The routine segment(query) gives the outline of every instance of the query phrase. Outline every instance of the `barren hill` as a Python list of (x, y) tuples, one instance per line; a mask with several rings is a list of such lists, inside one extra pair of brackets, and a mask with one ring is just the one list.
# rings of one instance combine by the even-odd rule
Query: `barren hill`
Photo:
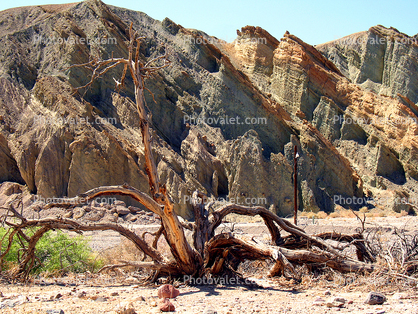
[(332, 211), (336, 203), (352, 207), (373, 206), (412, 211), (418, 202), (418, 123), (417, 36), (410, 37), (395, 30), (377, 26), (367, 32), (351, 35), (350, 40), (332, 42), (314, 47), (287, 33), (278, 40), (259, 27), (246, 26), (237, 32), (237, 41), (226, 43), (200, 31), (184, 28), (167, 18), (162, 21), (155, 20), (143, 13), (107, 5), (97, 0), (89, 0), (79, 3), (18, 8), (0, 12), (0, 182), (11, 181), (27, 185), (30, 191), (44, 197), (71, 197), (97, 186), (127, 183), (144, 191), (149, 189), (144, 167), (144, 157), (138, 118), (135, 112), (132, 80), (128, 77), (127, 88), (119, 93), (115, 92), (115, 80), (122, 69), (116, 68), (85, 92), (73, 93), (73, 88), (88, 83), (89, 72), (81, 68), (68, 68), (74, 64), (85, 63), (94, 58), (127, 57), (127, 30), (130, 23), (145, 37), (140, 57), (144, 59), (168, 51), (172, 65), (146, 81), (146, 87), (155, 95), (145, 94), (152, 117), (152, 135), (159, 173), (182, 216), (191, 218), (190, 194), (197, 189), (217, 199), (224, 198), (246, 205), (255, 204), (265, 206), (282, 215), (290, 215), (293, 209), (293, 147), (297, 145), (300, 156), (298, 173), (300, 209)]

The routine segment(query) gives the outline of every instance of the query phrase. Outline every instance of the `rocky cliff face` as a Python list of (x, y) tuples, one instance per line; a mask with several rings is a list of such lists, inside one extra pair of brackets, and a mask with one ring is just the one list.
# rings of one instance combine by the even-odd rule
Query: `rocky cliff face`
[(334, 41), (319, 45), (316, 47), (321, 53), (335, 64), (342, 73), (354, 83), (358, 84), (365, 89), (371, 90), (379, 94), (390, 96), (395, 98), (400, 97), (406, 97), (416, 105), (418, 102), (418, 79), (415, 73), (418, 68), (418, 34), (413, 37), (407, 35), (400, 32), (394, 28), (386, 28), (379, 25), (371, 28), (366, 32), (360, 32)]
[[(30, 191), (45, 197), (70, 197), (96, 186), (128, 183), (144, 191), (149, 189), (143, 166), (144, 158), (133, 95), (132, 81), (128, 79), (126, 89), (119, 94), (114, 91), (114, 78), (119, 78), (121, 69), (115, 69), (85, 92), (74, 94), (71, 88), (87, 84), (89, 72), (81, 68), (68, 68), (73, 64), (83, 63), (94, 57), (127, 57), (126, 30), (131, 21), (139, 33), (146, 37), (142, 45), (141, 58), (154, 57), (168, 48), (172, 64), (145, 82), (156, 100), (146, 93), (147, 102), (152, 118), (152, 136), (159, 173), (183, 217), (192, 218), (189, 197), (196, 188), (218, 200), (229, 199), (244, 205), (263, 205), (282, 215), (290, 215), (293, 209), (292, 167), (294, 145), (298, 146), (300, 157), (298, 162), (300, 209), (332, 211), (335, 196), (354, 197), (392, 195), (415, 197), (418, 161), (416, 136), (418, 126), (409, 118), (416, 118), (415, 105), (417, 101), (407, 84), (403, 87), (408, 93), (394, 87), (401, 98), (380, 95), (352, 77), (326, 54), (324, 48), (318, 50), (288, 33), (279, 41), (259, 27), (245, 27), (240, 30), (236, 42), (228, 44), (199, 31), (186, 29), (170, 20), (156, 21), (142, 13), (106, 5), (96, 0), (89, 0), (81, 3), (56, 6), (25, 7), (0, 12), (0, 180), (25, 183)], [(393, 125), (382, 120), (389, 118), (405, 119), (406, 123)], [(413, 62), (414, 47), (403, 57)], [(408, 83), (417, 80), (416, 73), (411, 73)]]
[[(404, 88), (409, 93), (399, 94), (399, 90), (391, 97), (372, 91), (362, 84), (354, 84), (350, 79), (349, 74), (340, 63), (334, 64), (327, 54), (322, 54), (325, 45), (321, 45), (318, 50), (290, 34), (286, 33), (279, 43), (268, 40), (269, 36), (261, 35), (262, 31), (251, 27), (245, 27), (239, 33), (238, 39), (235, 43), (223, 45), (224, 51), (230, 54), (236, 66), (246, 73), (255, 85), (275, 102), (280, 104), (290, 115), (298, 130), (298, 138), (302, 151), (302, 195), (315, 195), (315, 198), (302, 197), (306, 208), (313, 207), (328, 208), (333, 205), (327, 204), (330, 195), (363, 195), (377, 199), (386, 198), (392, 207), (394, 197), (416, 199), (417, 133), (417, 117), (414, 103), (408, 98), (413, 88)], [(393, 58), (403, 59), (403, 65), (409, 65), (408, 70), (398, 70), (409, 75), (404, 81), (399, 77), (393, 81), (399, 84), (412, 82), (418, 78), (413, 70), (416, 61), (415, 52), (416, 46), (412, 43), (394, 43), (404, 47), (396, 53)], [(246, 47), (241, 44), (243, 37), (254, 39)], [(267, 66), (260, 69), (261, 60), (268, 60)], [(363, 68), (371, 67), (365, 58)], [(373, 57), (371, 62), (378, 62)], [(401, 207), (407, 209), (409, 205)], [(378, 182), (384, 182), (382, 186)]]

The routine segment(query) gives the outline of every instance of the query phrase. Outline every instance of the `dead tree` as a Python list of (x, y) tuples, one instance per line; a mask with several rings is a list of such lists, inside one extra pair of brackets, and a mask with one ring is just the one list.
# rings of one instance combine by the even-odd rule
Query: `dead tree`
[[(186, 275), (198, 277), (207, 274), (220, 275), (227, 271), (236, 271), (240, 262), (247, 260), (274, 260), (274, 265), (270, 272), (271, 277), (286, 273), (293, 277), (297, 277), (294, 266), (298, 264), (311, 264), (327, 266), (342, 272), (358, 271), (363, 272), (373, 272), (373, 258), (362, 243), (363, 239), (361, 235), (352, 236), (333, 234), (326, 234), (315, 236), (308, 235), (304, 230), (279, 217), (263, 207), (251, 207), (229, 204), (208, 213), (202, 201), (206, 196), (196, 191), (193, 195), (195, 222), (186, 222), (179, 218), (175, 212), (166, 188), (160, 181), (151, 147), (149, 126), (150, 122), (146, 109), (144, 94), (144, 80), (153, 73), (169, 65), (167, 52), (163, 55), (143, 63), (140, 56), (140, 45), (142, 38), (133, 30), (132, 23), (129, 29), (129, 58), (111, 58), (106, 60), (94, 59), (88, 63), (71, 66), (87, 68), (92, 71), (91, 80), (85, 85), (76, 89), (86, 88), (113, 68), (123, 66), (121, 80), (115, 80), (117, 89), (123, 88), (128, 71), (133, 80), (135, 91), (135, 100), (139, 117), (145, 158), (145, 168), (150, 187), (149, 194), (127, 185), (117, 186), (101, 186), (88, 191), (72, 199), (67, 199), (67, 203), (49, 204), (45, 207), (64, 207), (91, 201), (97, 197), (107, 195), (120, 195), (129, 196), (160, 217), (161, 226), (158, 232), (154, 234), (153, 244), (147, 243), (143, 238), (118, 223), (82, 223), (74, 219), (62, 218), (28, 219), (20, 214), (11, 202), (3, 215), (3, 221), (10, 229), (7, 239), (2, 240), (8, 242), (8, 249), (0, 254), (0, 260), (4, 257), (15, 237), (25, 239), (27, 244), (14, 274), (16, 278), (26, 279), (36, 259), (34, 248), (40, 237), (49, 230), (56, 229), (80, 232), (94, 230), (112, 230), (127, 238), (152, 261), (148, 262), (126, 261), (117, 266), (130, 265), (151, 269), (154, 273), (153, 279), (163, 276), (180, 277)], [(271, 235), (271, 245), (252, 242), (238, 238), (231, 233), (216, 234), (216, 230), (224, 220), (230, 214), (262, 217)], [(358, 259), (351, 258), (343, 254), (341, 247), (334, 246), (325, 240), (330, 238), (355, 246), (358, 252)], [(162, 235), (167, 241), (174, 259), (169, 259), (158, 251), (157, 242)], [(37, 232), (31, 237), (25, 236), (24, 229), (38, 227)], [(188, 242), (185, 235), (185, 228), (193, 231), (193, 243)], [(281, 236), (281, 230), (290, 234), (285, 237)]]

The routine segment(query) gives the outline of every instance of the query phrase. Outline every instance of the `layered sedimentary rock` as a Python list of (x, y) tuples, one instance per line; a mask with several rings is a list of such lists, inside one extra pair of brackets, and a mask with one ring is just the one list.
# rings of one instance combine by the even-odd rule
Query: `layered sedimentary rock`
[(358, 33), (344, 37), (340, 39), (316, 46), (316, 48), (339, 68), (342, 73), (354, 83), (358, 84), (364, 88), (374, 91), (377, 93), (393, 97), (402, 96), (406, 97), (416, 105), (418, 102), (418, 78), (415, 74), (418, 68), (418, 36), (411, 37), (398, 31), (396, 28), (386, 28), (379, 25), (370, 28), (368, 31)]
[[(253, 70), (251, 63), (263, 58), (260, 52), (266, 50), (269, 45), (262, 41), (256, 31), (251, 28), (245, 28), (247, 34), (250, 30), (254, 38), (251, 49), (247, 48), (245, 54), (239, 46), (229, 44), (225, 45), (224, 51), (231, 53), (237, 67), (242, 69), (259, 88), (282, 106), (292, 117), (300, 133), (302, 154), (314, 148), (315, 152), (306, 155), (315, 157), (310, 161), (303, 161), (302, 169), (312, 162), (314, 168), (320, 170), (310, 178), (311, 171), (303, 169), (302, 193), (306, 195), (315, 195), (316, 200), (321, 199), (320, 194), (335, 195), (344, 195), (344, 188), (351, 195), (360, 196), (363, 192), (367, 195), (378, 197), (386, 193), (377, 187), (376, 182), (384, 182), (384, 189), (388, 188), (404, 192), (412, 199), (416, 198), (416, 188), (417, 142), (416, 138), (418, 118), (414, 109), (415, 104), (406, 96), (399, 97), (398, 91), (391, 97), (371, 91), (362, 84), (354, 84), (341, 64), (336, 65), (316, 48), (305, 43), (293, 35), (286, 33), (274, 50), (270, 50), (264, 57), (272, 59), (272, 70), (263, 76)], [(409, 53), (395, 52), (396, 58), (404, 59), (404, 64), (410, 64), (407, 82), (412, 82), (418, 78), (411, 70), (417, 60), (414, 56), (415, 46), (411, 44), (406, 48)], [(315, 134), (315, 140), (306, 142), (314, 144), (302, 145), (307, 130), (311, 135)], [(367, 60), (363, 60), (365, 67), (373, 68)], [(414, 89), (408, 85), (405, 90), (410, 91)], [(402, 78), (398, 76), (396, 82), (402, 82)], [(325, 161), (327, 166), (320, 168)], [(323, 45), (318, 48), (323, 52)], [(377, 62), (374, 57), (371, 62)], [(318, 206), (315, 201), (312, 206)], [(330, 164), (330, 160), (337, 161)], [(319, 208), (328, 207), (323, 205)]]
[[(244, 205), (262, 205), (282, 215), (290, 215), (293, 210), (293, 149), (298, 146), (299, 209), (331, 211), (334, 207), (334, 195), (349, 197), (377, 196), (389, 189), (393, 195), (414, 196), (418, 177), (417, 124), (413, 122), (416, 101), (408, 92), (397, 98), (377, 94), (364, 88), (360, 81), (356, 83), (345, 71), (314, 47), (287, 33), (279, 41), (262, 28), (246, 26), (239, 31), (237, 40), (228, 44), (197, 30), (186, 29), (167, 18), (160, 22), (142, 13), (106, 5), (96, 0), (89, 0), (78, 4), (19, 8), (0, 12), (0, 136), (0, 180), (25, 183), (29, 191), (44, 197), (71, 197), (97, 186), (127, 183), (146, 192), (149, 188), (144, 168), (144, 157), (138, 118), (135, 107), (132, 80), (128, 76), (125, 89), (117, 94), (114, 80), (119, 78), (122, 69), (115, 68), (88, 89), (74, 93), (72, 88), (87, 84), (90, 72), (83, 68), (69, 66), (86, 62), (91, 58), (127, 57), (128, 50), (126, 43), (128, 26), (132, 22), (135, 29), (146, 38), (142, 43), (140, 56), (143, 60), (157, 56), (169, 49), (171, 65), (147, 80), (146, 85), (153, 95), (145, 94), (151, 118), (152, 138), (158, 171), (181, 215), (192, 219), (190, 197), (196, 189), (208, 195), (215, 204), (228, 199)], [(404, 119), (407, 123), (399, 124), (387, 123), (388, 118)], [(417, 78), (411, 73), (410, 82)]]

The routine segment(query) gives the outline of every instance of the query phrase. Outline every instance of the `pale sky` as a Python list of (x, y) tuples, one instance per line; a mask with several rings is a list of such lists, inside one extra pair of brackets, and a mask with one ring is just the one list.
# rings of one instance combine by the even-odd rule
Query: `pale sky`
[[(188, 0), (150, 0), (146, 1), (134, 0), (104, 0), (105, 3), (138, 11), (144, 12), (155, 19), (161, 20), (167, 17), (187, 28), (195, 28), (229, 42), (236, 38), (236, 30), (246, 25), (261, 26), (278, 39), (282, 37), (286, 30), (312, 45), (318, 44), (346, 36), (356, 32), (367, 30), (372, 26), (379, 24), (387, 27), (391, 26), (408, 35), (412, 36), (418, 33), (418, 0), (400, 0), (394, 1), (382, 0), (378, 1), (356, 0), (335, 1), (321, 0), (301, 0), (285, 1), (263, 0), (256, 1), (240, 0), (213, 0), (201, 2)], [(74, 2), (70, 0), (18, 0), (10, 1), (0, 0), (0, 10), (19, 6)]]

